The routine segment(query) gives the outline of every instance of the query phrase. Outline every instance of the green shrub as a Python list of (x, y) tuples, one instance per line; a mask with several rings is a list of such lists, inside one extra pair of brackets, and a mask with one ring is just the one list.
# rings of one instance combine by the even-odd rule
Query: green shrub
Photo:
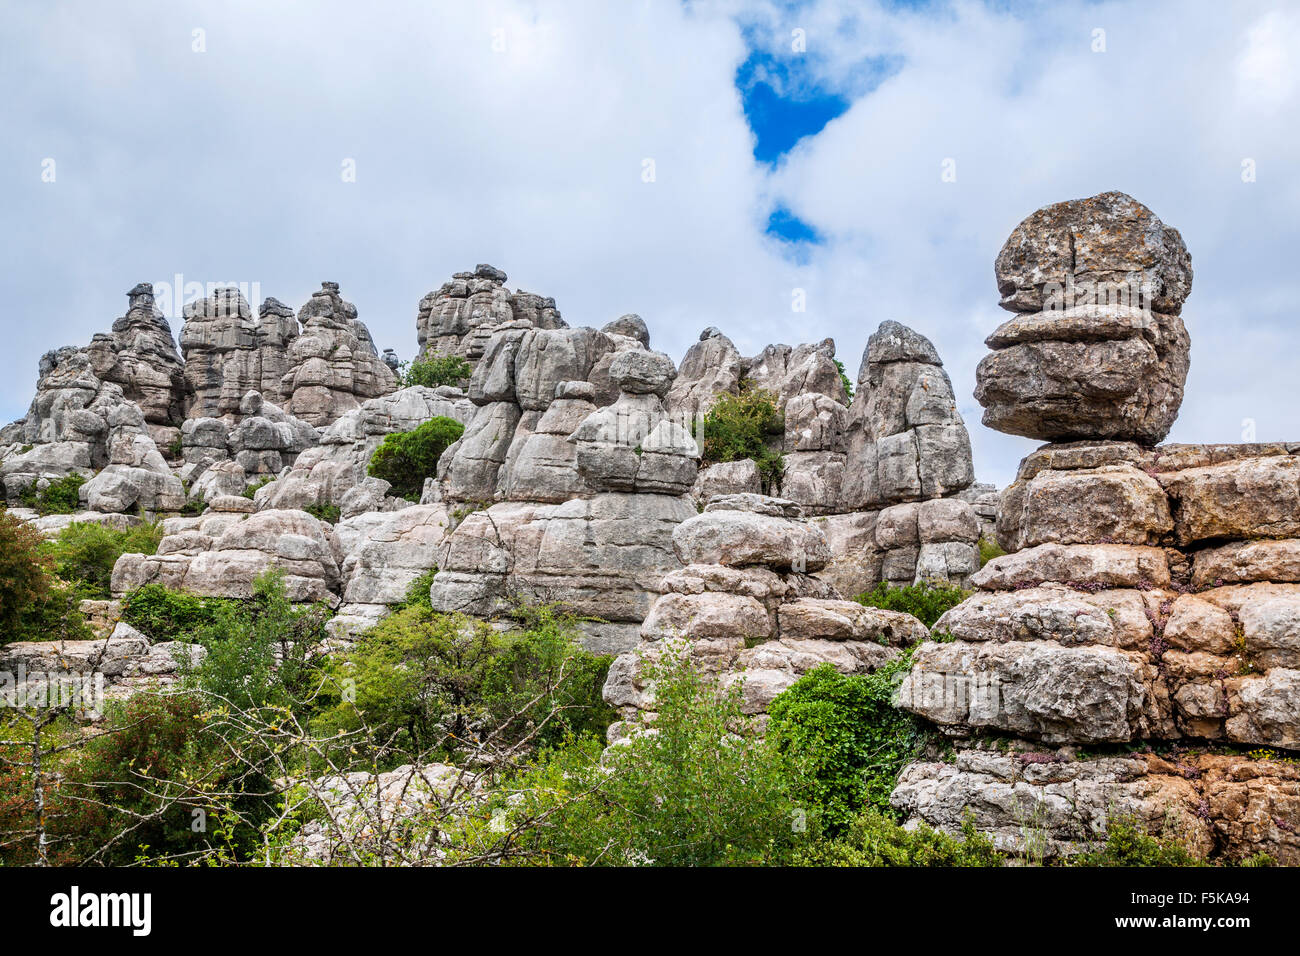
[(157, 523), (145, 523), (129, 529), (121, 530), (90, 522), (74, 522), (61, 530), (57, 537), (42, 546), (43, 552), (50, 557), (56, 574), (65, 581), (79, 586), (84, 597), (92, 599), (106, 599), (110, 597), (110, 584), (113, 568), (120, 555), (128, 553), (154, 554), (163, 536), (161, 525)]
[(468, 380), (473, 370), (464, 358), (452, 355), (431, 356), (425, 360), (413, 362), (405, 371), (402, 377), (402, 387), (421, 386), (435, 388), (441, 386), (451, 386), (462, 387)]
[(852, 400), (854, 393), (854, 386), (852, 381), (847, 374), (844, 364), (839, 360), (835, 358), (834, 363), (836, 367), (848, 398)]
[(0, 644), (17, 638), (9, 637), (18, 627), (23, 617), (33, 606), (47, 598), (50, 590), (50, 561), (42, 552), (43, 538), (32, 526), (11, 515), (7, 509), (0, 508)]
[(186, 500), (179, 511), (180, 515), (194, 517), (200, 516), (206, 511), (207, 505), (203, 495), (200, 493)]
[[(200, 666), (187, 678), (190, 685), (246, 710), (288, 710), (306, 719), (314, 710), (313, 700), (320, 682), (319, 648), (328, 636), (325, 627), (331, 613), (322, 605), (297, 606), (288, 601), (282, 570), (275, 568), (264, 572), (253, 581), (252, 596), (244, 600), (218, 600), (208, 607), (209, 620), (194, 629), (194, 639), (208, 650)], [(279, 723), (274, 713), (265, 715), (271, 723)]]
[(1108, 820), (1106, 841), (1101, 846), (1076, 856), (1069, 861), (1072, 866), (1099, 867), (1191, 867), (1207, 865), (1205, 861), (1190, 851), (1180, 837), (1176, 834), (1159, 837), (1148, 834), (1138, 820), (1122, 816)]
[(412, 501), (419, 501), (425, 480), (435, 474), (439, 458), (445, 450), (461, 436), (465, 427), (455, 419), (439, 416), (425, 422), (412, 431), (387, 435), (372, 456), (368, 469), (368, 475), (391, 482), (393, 493)]
[(696, 428), (704, 465), (748, 459), (755, 461), (766, 489), (779, 480), (783, 469), (780, 442), (784, 427), (784, 418), (773, 393), (745, 386), (737, 396), (721, 395)]
[(945, 612), (965, 600), (972, 593), (956, 586), (925, 582), (899, 588), (882, 582), (872, 590), (859, 595), (855, 600), (865, 606), (905, 612), (917, 617), (927, 628), (932, 627)]
[(318, 504), (311, 504), (302, 509), (319, 520), (332, 524), (337, 524), (341, 517), (340, 507), (331, 503), (322, 503)]
[(50, 482), (46, 488), (38, 491), (33, 484), (20, 493), (20, 501), (25, 506), (37, 510), (41, 515), (58, 514), (71, 514), (80, 510), (79, 490), (87, 479), (82, 475), (74, 473)]
[(242, 494), (246, 499), (253, 500), (257, 491), (275, 480), (275, 476), (266, 476), (258, 481), (246, 484)]
[[(456, 615), (431, 612), (426, 598), (392, 614), (370, 630), (346, 659), (335, 666), (333, 686), (338, 702), (321, 717), (318, 726), (327, 732), (369, 730), (379, 759), (392, 766), (431, 751), (446, 756), (490, 733), (499, 746), (526, 740), (531, 748), (580, 734), (602, 735), (615, 715), (600, 695), (611, 658), (592, 655), (577, 645), (569, 621), (543, 608), (524, 630), (499, 635), (487, 623)], [(346, 680), (353, 689), (351, 701), (340, 694)], [(553, 708), (559, 713), (542, 723)]]
[(991, 560), (998, 557), (1004, 556), (1006, 553), (996, 541), (985, 536), (981, 536), (978, 543), (979, 561), (979, 566), (982, 568)]
[(154, 641), (184, 640), (193, 641), (201, 631), (214, 625), (218, 619), (218, 610), (225, 599), (200, 597), (189, 593), (171, 590), (158, 583), (149, 583), (127, 593), (123, 599), (121, 619)]
[(914, 829), (906, 829), (890, 816), (875, 809), (867, 809), (853, 818), (838, 838), (817, 841), (810, 847), (796, 855), (795, 864), (807, 866), (901, 867), (997, 867), (1004, 863), (990, 839), (977, 831), (969, 818), (963, 825), (961, 839), (931, 828), (923, 823)]
[(864, 806), (889, 812), (889, 796), (903, 767), (918, 754), (926, 736), (922, 724), (911, 714), (892, 705), (893, 690), (910, 665), (909, 655), (899, 658), (870, 675), (843, 675), (830, 664), (819, 665), (774, 699), (769, 708), (768, 736), (772, 743), (787, 759), (799, 766), (801, 783), (797, 793), (807, 803), (819, 806), (827, 833), (839, 833)]
[(45, 540), (34, 528), (0, 508), (0, 645), (20, 641), (65, 640), (85, 640), (93, 636), (78, 607), (83, 595), (77, 586), (64, 581), (53, 574), (53, 561), (46, 552)]
[(530, 769), (500, 785), (481, 809), (476, 809), (451, 838), (452, 859), (484, 859), (499, 854), (504, 862), (520, 864), (701, 866), (785, 863), (816, 834), (817, 816), (800, 805), (793, 792), (790, 767), (742, 712), (738, 687), (725, 691), (671, 654), (661, 664), (645, 664), (655, 687), (657, 713), (651, 734), (639, 724), (629, 740), (602, 752), (602, 742), (589, 738), (542, 754)]
[(438, 567), (433, 567), (423, 573), (408, 586), (404, 600), (392, 608), (393, 612), (412, 607), (419, 607), (432, 613), (431, 594), (431, 589), (434, 578), (438, 572)]

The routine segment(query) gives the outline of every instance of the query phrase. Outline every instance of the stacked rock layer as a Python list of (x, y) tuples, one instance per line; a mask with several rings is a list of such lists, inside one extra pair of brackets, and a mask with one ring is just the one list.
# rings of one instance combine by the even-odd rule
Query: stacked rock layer
[(925, 627), (911, 615), (872, 608), (841, 599), (829, 585), (812, 575), (830, 561), (831, 552), (818, 526), (801, 519), (801, 508), (792, 501), (753, 494), (714, 497), (703, 512), (683, 522), (672, 532), (672, 544), (682, 566), (663, 577), (658, 588), (663, 594), (655, 601), (640, 630), (640, 643), (614, 660), (604, 690), (604, 698), (626, 716), (655, 709), (653, 686), (645, 666), (667, 653), (684, 654), (705, 674), (720, 678), (724, 684), (739, 683), (743, 711), (762, 716), (772, 700), (811, 668), (827, 662), (843, 673), (870, 673), (899, 655), (900, 649), (926, 637)]
[[(1164, 359), (1145, 332), (1118, 339), (1109, 316), (1092, 312), (1076, 324), (1056, 367), (1056, 382), (1077, 381), (1080, 415), (1066, 427), (1059, 406), (1025, 390), (1015, 396), (988, 388), (1005, 370), (984, 360), (978, 394), (996, 424), (1016, 433), (1080, 439), (1044, 446), (1021, 462), (1016, 481), (1002, 492), (997, 515), (998, 541), (1007, 552), (970, 578), (979, 592), (938, 620), (900, 691), (900, 703), (958, 741), (955, 761), (916, 763), (903, 774), (892, 801), (913, 816), (952, 830), (966, 813), (1008, 847), (1038, 841), (1049, 855), (1067, 854), (1104, 836), (1109, 819), (1129, 816), (1155, 832), (1173, 830), (1201, 851), (1240, 859), (1263, 851), (1281, 862), (1300, 863), (1300, 775), (1284, 758), (1300, 741), (1300, 445), (1151, 445), (1172, 423), (1187, 365), (1186, 339)], [(1038, 304), (1036, 284), (1073, 264), (1078, 274), (1137, 274), (1154, 293), (1155, 326), (1176, 314), (1191, 285), (1190, 266), (1178, 235), (1127, 196), (1106, 194), (1041, 210), (1017, 229), (998, 260), (999, 289), (1013, 307)], [(1098, 366), (1115, 384), (1104, 404), (1086, 394)], [(1163, 379), (1149, 361), (1128, 361), (1125, 343), (1166, 365)]]

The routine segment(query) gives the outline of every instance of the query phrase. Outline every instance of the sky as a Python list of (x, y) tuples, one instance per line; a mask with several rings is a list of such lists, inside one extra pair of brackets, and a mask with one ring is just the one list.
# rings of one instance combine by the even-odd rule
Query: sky
[(323, 280), (337, 281), (382, 348), (415, 355), (417, 302), (453, 274), (485, 261), (506, 270), (510, 286), (554, 296), (568, 324), (600, 326), (628, 311), (645, 317), (655, 346), (679, 360), (704, 327), (719, 326), (745, 353), (832, 336), (851, 375), (879, 322), (896, 319), (930, 336), (943, 358), (972, 438), (978, 479), (1005, 485), (1034, 442), (984, 429), (972, 391), (985, 336), (1009, 315), (998, 308), (992, 261), (1014, 225), (1042, 205), (1119, 188), (1180, 230), (1192, 255), (1195, 281), (1183, 314), (1192, 338), (1192, 364), (1181, 414), (1168, 441), (1300, 440), (1300, 340), (1295, 329), (1300, 241), (1300, 5), (1283, 2), (742, 2), (333, 2), (8, 2), (0, 26), (0, 216), (0, 343), (0, 420), (21, 418), (33, 394), (40, 354), (108, 330), (135, 282), (236, 283), (299, 308)]

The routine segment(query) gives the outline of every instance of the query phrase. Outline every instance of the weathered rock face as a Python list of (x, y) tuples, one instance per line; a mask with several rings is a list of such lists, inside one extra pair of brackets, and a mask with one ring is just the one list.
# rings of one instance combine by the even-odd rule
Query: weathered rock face
[(479, 264), (473, 272), (457, 273), (438, 289), (429, 293), (420, 301), (416, 325), (421, 359), (434, 355), (459, 355), (475, 363), (481, 357), (492, 332), (497, 327), (519, 319), (528, 326), (549, 329), (566, 328), (553, 299), (521, 291), (512, 293), (505, 287), (506, 273), (490, 265)]
[[(1012, 433), (1087, 439), (1045, 446), (1022, 460), (1016, 480), (1001, 493), (997, 517), (998, 542), (1010, 553), (994, 559), (969, 580), (981, 590), (938, 620), (899, 691), (899, 703), (959, 741), (955, 764), (916, 764), (902, 776), (893, 802), (919, 819), (950, 828), (959, 824), (959, 804), (975, 793), (977, 824), (1011, 847), (1025, 819), (1041, 821), (1049, 856), (1072, 852), (1080, 842), (1104, 837), (1108, 815), (1131, 815), (1160, 831), (1168, 814), (1179, 819), (1196, 848), (1238, 858), (1263, 851), (1296, 861), (1300, 781), (1284, 764), (1211, 753), (1215, 747), (1300, 749), (1299, 567), (1300, 495), (1296, 491), (1296, 448), (1282, 445), (1148, 446), (1171, 424), (1178, 403), (1149, 402), (1131, 390), (1108, 411), (1079, 398), (1079, 418), (1096, 424), (1081, 432), (1063, 428), (1057, 408), (1028, 401), (989, 407), (985, 421)], [(1043, 210), (1021, 226), (998, 259), (999, 286), (1008, 308), (1037, 308), (1048, 284), (1071, 276), (1104, 282), (1132, 276), (1149, 290), (1153, 304), (1175, 316), (1190, 287), (1190, 267), (1180, 239), (1129, 197), (1110, 195)], [(1036, 313), (1010, 322), (994, 336), (1004, 345), (1011, 330), (1049, 328), (1068, 344), (1131, 343), (1104, 314), (1092, 315), (1102, 326), (1073, 326)], [(1211, 752), (1175, 763), (1130, 751), (1154, 740)], [(1060, 364), (1061, 380), (1094, 381), (1090, 357), (1076, 355)], [(1159, 370), (1116, 363), (1109, 368), (1145, 388)], [(980, 749), (987, 738), (1011, 739), (1012, 755)], [(1080, 759), (1071, 748), (1080, 745), (1115, 756)]]
[(746, 371), (746, 363), (732, 342), (716, 328), (710, 327), (702, 332), (698, 341), (689, 348), (682, 361), (679, 373), (666, 397), (667, 406), (674, 419), (680, 423), (694, 421), (706, 414), (720, 395), (738, 395), (740, 382)]
[[(183, 363), (177, 350), (168, 321), (155, 306), (152, 285), (141, 282), (128, 292), (129, 307), (125, 315), (114, 321), (111, 334), (96, 335), (87, 349), (95, 375), (102, 381), (119, 385), (125, 398), (139, 406), (147, 423), (159, 429), (177, 428), (184, 419), (188, 390)], [(154, 438), (162, 438), (166, 432), (157, 431)]]
[(205, 596), (250, 597), (255, 577), (274, 567), (285, 571), (286, 595), (293, 602), (324, 601), (335, 605), (341, 581), (339, 566), (341, 553), (330, 525), (298, 510), (273, 510), (251, 513), (254, 503), (242, 497), (221, 497), (209, 502), (208, 511), (200, 518), (170, 518), (163, 523), (165, 535), (155, 555), (124, 554), (114, 567), (111, 585), (114, 596), (151, 582)]
[(1056, 441), (1099, 438), (1155, 443), (1166, 435), (1178, 412), (1188, 369), (1190, 342), (1179, 314), (1193, 282), (1190, 257), (1176, 229), (1165, 226), (1149, 209), (1123, 193), (1109, 192), (1087, 199), (1055, 204), (1040, 210), (1018, 225), (998, 256), (995, 269), (1002, 306), (1018, 314), (989, 335), (987, 343), (994, 351), (978, 365), (976, 397), (985, 408), (984, 424), (1009, 433)]
[(955, 833), (967, 816), (1003, 850), (1017, 852), (1035, 851), (1051, 861), (1104, 841), (1109, 819), (1128, 817), (1153, 833), (1178, 832), (1194, 852), (1206, 855), (1221, 847), (1223, 855), (1235, 861), (1262, 851), (1284, 866), (1300, 864), (1300, 840), (1293, 822), (1300, 816), (1300, 769), (1289, 763), (1228, 755), (1187, 755), (1168, 758), (1142, 753), (1083, 759), (1067, 748), (1046, 750), (1028, 745), (1013, 753), (962, 749), (950, 763), (919, 762), (904, 770), (891, 800), (904, 813)]
[(124, 402), (111, 410), (108, 416), (107, 465), (80, 488), (80, 496), (90, 510), (109, 513), (123, 513), (137, 509), (149, 512), (175, 511), (184, 504), (185, 492), (181, 480), (172, 473), (147, 429), (143, 413), (134, 403)]
[(444, 386), (435, 389), (413, 386), (373, 399), (346, 413), (320, 432), (318, 442), (293, 458), (280, 457), (285, 463), (292, 462), (292, 468), (256, 492), (255, 498), (260, 509), (299, 509), (314, 505), (332, 504), (343, 508), (346, 496), (367, 481), (367, 469), (372, 456), (387, 434), (410, 431), (434, 417), (449, 417), (466, 424), (470, 419), (473, 407), (459, 389)]
[(183, 668), (198, 664), (207, 654), (205, 647), (179, 642), (152, 642), (125, 622), (118, 622), (103, 639), (78, 641), (13, 642), (0, 647), (0, 672), (18, 676), (17, 682), (0, 685), (0, 701), (11, 704), (27, 701), (44, 703), (62, 685), (65, 695), (74, 689), (79, 696), (78, 711), (91, 720), (99, 720), (104, 714), (97, 706), (105, 701), (120, 700), (144, 690), (157, 691), (174, 684)]
[(828, 662), (844, 673), (868, 673), (897, 656), (899, 649), (925, 637), (925, 627), (910, 615), (875, 609), (838, 599), (829, 586), (806, 573), (824, 565), (830, 553), (818, 528), (802, 521), (795, 502), (751, 494), (716, 497), (703, 512), (681, 523), (672, 534), (673, 546), (684, 567), (666, 574), (659, 586), (662, 592), (640, 628), (640, 643), (617, 658), (609, 673), (603, 697), (630, 718), (637, 711), (654, 711), (654, 689), (644, 666), (668, 654), (685, 654), (707, 674), (721, 679), (724, 684), (740, 683), (744, 712), (762, 715), (771, 701), (811, 668)]
[(279, 406), (284, 405), (289, 397), (282, 389), (282, 380), (289, 369), (289, 346), (299, 334), (299, 326), (291, 308), (274, 298), (265, 299), (254, 317), (248, 303), (237, 289), (227, 288), (185, 306), (185, 320), (180, 337), (181, 350), (185, 360), (185, 375), (192, 393), (187, 418), (239, 418), (241, 404), (249, 391), (256, 391), (267, 401)]
[(367, 328), (357, 317), (356, 307), (340, 297), (337, 283), (323, 282), (322, 286), (300, 310), (298, 316), (301, 332), (289, 345), (287, 370), (281, 380), (280, 393), (287, 397), (287, 413), (318, 427), (326, 426), (368, 400), (397, 390), (397, 380), (392, 370), (380, 357)]
[(12, 501), (28, 486), (42, 488), (50, 481), (76, 472), (87, 477), (111, 465), (112, 471), (96, 486), (107, 493), (96, 510), (121, 510), (114, 503), (166, 508), (178, 485), (165, 480), (171, 476), (158, 450), (157, 442), (169, 443), (178, 436), (188, 388), (166, 318), (154, 307), (152, 287), (144, 282), (130, 290), (127, 314), (114, 322), (112, 333), (97, 334), (86, 348), (65, 347), (45, 354), (41, 360), (36, 393), (25, 420), (8, 427), (0, 468), (6, 498)]

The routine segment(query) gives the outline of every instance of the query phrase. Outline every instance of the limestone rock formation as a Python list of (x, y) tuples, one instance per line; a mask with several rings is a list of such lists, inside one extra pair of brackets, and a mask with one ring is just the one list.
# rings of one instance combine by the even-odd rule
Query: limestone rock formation
[(801, 520), (799, 507), (792, 501), (751, 494), (715, 497), (702, 513), (682, 522), (673, 533), (673, 546), (683, 567), (666, 575), (659, 586), (661, 592), (640, 629), (640, 644), (617, 657), (609, 673), (603, 697), (630, 718), (636, 710), (654, 711), (654, 692), (645, 665), (667, 654), (684, 654), (704, 672), (728, 684), (739, 683), (744, 712), (762, 715), (771, 701), (812, 667), (828, 662), (843, 673), (869, 673), (898, 655), (900, 648), (925, 638), (925, 627), (910, 615), (871, 608), (837, 598), (830, 587), (808, 573), (822, 567), (830, 556), (826, 541), (816, 527)]
[(239, 417), (241, 404), (249, 391), (257, 391), (267, 401), (279, 406), (284, 405), (289, 396), (281, 391), (282, 380), (289, 369), (289, 346), (299, 334), (299, 326), (291, 308), (274, 298), (266, 298), (254, 317), (248, 303), (237, 288), (225, 288), (185, 306), (180, 343), (185, 362), (185, 375), (192, 393), (187, 414), (189, 419)]
[(323, 281), (322, 286), (300, 310), (298, 316), (301, 332), (289, 345), (287, 370), (281, 379), (280, 392), (286, 397), (288, 413), (318, 427), (327, 426), (365, 401), (395, 391), (398, 384), (392, 369), (381, 359), (366, 326), (358, 319), (356, 307), (340, 297), (337, 283)]
[(991, 334), (986, 343), (994, 350), (978, 366), (976, 398), (985, 407), (984, 424), (1009, 433), (1050, 440), (1113, 439), (1153, 444), (1165, 436), (1177, 415), (1189, 366), (1189, 339), (1179, 313), (1193, 282), (1190, 257), (1177, 230), (1164, 225), (1148, 208), (1123, 193), (1109, 192), (1086, 199), (1055, 204), (1039, 210), (1015, 228), (998, 257), (995, 270), (1003, 307), (1018, 313)]
[(324, 504), (343, 505), (345, 496), (367, 480), (367, 469), (372, 455), (388, 434), (410, 431), (434, 417), (448, 417), (464, 423), (469, 421), (473, 408), (461, 390), (446, 386), (435, 388), (413, 386), (372, 399), (344, 414), (320, 432), (319, 441), (292, 459), (292, 467), (275, 481), (259, 489), (255, 496), (259, 507), (269, 509), (301, 508)]
[(168, 518), (163, 525), (165, 535), (155, 555), (126, 554), (114, 566), (111, 585), (114, 596), (151, 582), (205, 596), (251, 597), (253, 580), (272, 567), (284, 570), (287, 597), (293, 602), (322, 601), (335, 605), (341, 582), (339, 563), (342, 556), (330, 525), (298, 510), (271, 510), (252, 513), (254, 503), (243, 497), (217, 497), (201, 518)]
[(169, 430), (178, 427), (184, 419), (188, 389), (181, 357), (176, 348), (169, 322), (155, 306), (152, 284), (140, 283), (128, 292), (128, 311), (113, 322), (111, 333), (95, 335), (87, 349), (93, 371), (100, 380), (120, 385), (125, 398), (139, 406), (155, 438), (164, 441), (175, 437)]
[(505, 286), (507, 274), (491, 265), (479, 264), (473, 272), (457, 273), (438, 289), (429, 293), (420, 301), (417, 316), (417, 333), (420, 359), (435, 355), (458, 355), (475, 362), (481, 357), (493, 329), (519, 319), (530, 326), (548, 329), (564, 328), (565, 324), (556, 307), (554, 299), (520, 291), (512, 294)]
[[(1163, 367), (1115, 361), (1106, 349), (1158, 350), (1159, 336), (1122, 333), (1115, 310), (1022, 315), (994, 334), (995, 358), (1020, 347), (1008, 336), (1033, 333), (1017, 341), (1069, 345), (1053, 352), (1055, 381), (1078, 383), (1050, 395), (995, 393), (986, 358), (977, 395), (989, 410), (984, 421), (1011, 433), (1081, 440), (1046, 445), (1025, 458), (997, 508), (997, 536), (1005, 551), (969, 579), (980, 591), (939, 618), (899, 691), (899, 703), (958, 741), (955, 763), (918, 763), (904, 773), (892, 801), (915, 818), (952, 829), (962, 806), (976, 805), (976, 823), (1005, 846), (1023, 848), (1022, 820), (1041, 820), (1049, 856), (1074, 852), (1082, 842), (1104, 837), (1108, 816), (1126, 813), (1158, 830), (1171, 818), (1201, 850), (1239, 858), (1263, 851), (1299, 861), (1300, 780), (1286, 764), (1212, 752), (1217, 748), (1300, 748), (1299, 569), (1293, 563), (1300, 527), (1297, 445), (1149, 446), (1169, 428), (1179, 401), (1152, 392), (1186, 373), (1187, 341), (1176, 316), (1192, 282), (1189, 261), (1178, 235), (1127, 196), (1108, 195), (1046, 208), (1021, 225), (998, 258), (999, 288), (1009, 309), (1038, 309), (1055, 282), (1133, 280), (1149, 292), (1156, 329), (1177, 328), (1179, 336)], [(1195, 748), (1200, 756), (1167, 759), (1132, 751), (1157, 740)], [(1103, 402), (1094, 387), (1098, 362), (1121, 381)], [(994, 755), (983, 748), (986, 737), (1011, 742)], [(1026, 389), (1046, 380), (1023, 368)], [(1080, 757), (1079, 745), (1104, 755)]]

